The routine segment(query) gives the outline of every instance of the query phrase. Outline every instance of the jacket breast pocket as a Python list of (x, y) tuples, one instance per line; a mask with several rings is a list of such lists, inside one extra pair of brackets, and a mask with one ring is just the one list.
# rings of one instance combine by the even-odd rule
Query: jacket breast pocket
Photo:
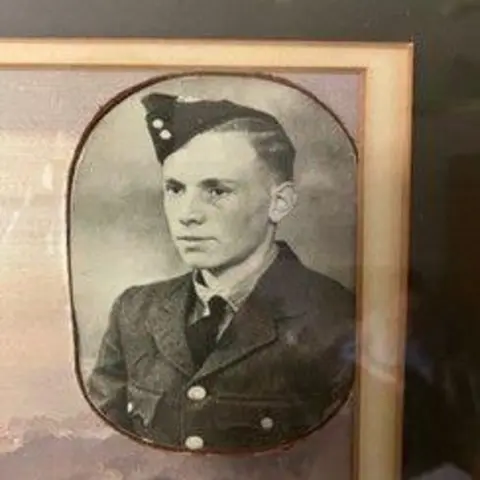
[(127, 413), (131, 418), (135, 426), (139, 421), (143, 428), (147, 428), (151, 426), (155, 417), (158, 406), (160, 401), (164, 395), (164, 391), (155, 391), (149, 390), (135, 384), (129, 383), (127, 389)]

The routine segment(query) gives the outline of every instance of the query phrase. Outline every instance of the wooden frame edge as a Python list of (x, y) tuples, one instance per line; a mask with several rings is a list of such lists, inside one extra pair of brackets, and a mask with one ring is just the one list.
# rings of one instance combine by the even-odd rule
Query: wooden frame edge
[(362, 237), (359, 241), (361, 252), (359, 310), (361, 319), (358, 392), (360, 400), (357, 445), (357, 474), (359, 479), (390, 479), (401, 478), (402, 458), (402, 423), (404, 356), (408, 292), (409, 216), (410, 210), (412, 99), (413, 47), (409, 45), (390, 56), (390, 60), (380, 57), (366, 70), (365, 91), (364, 143), (361, 150), (362, 160), (359, 219), (361, 214)]

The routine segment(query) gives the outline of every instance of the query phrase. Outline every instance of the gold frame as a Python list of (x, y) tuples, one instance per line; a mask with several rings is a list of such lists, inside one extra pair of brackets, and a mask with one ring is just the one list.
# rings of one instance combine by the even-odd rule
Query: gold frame
[(357, 480), (401, 478), (401, 452), (403, 368), (407, 299), (411, 134), (413, 49), (412, 44), (338, 43), (270, 41), (96, 39), (9, 39), (0, 41), (0, 68), (62, 68), (79, 67), (100, 68), (113, 67), (130, 68), (145, 67), (180, 68), (192, 70), (239, 70), (243, 69), (359, 71), (363, 78), (363, 122), (359, 145), (358, 205), (357, 280), (359, 353), (358, 358), (357, 385), (358, 406), (356, 420), (354, 476)]

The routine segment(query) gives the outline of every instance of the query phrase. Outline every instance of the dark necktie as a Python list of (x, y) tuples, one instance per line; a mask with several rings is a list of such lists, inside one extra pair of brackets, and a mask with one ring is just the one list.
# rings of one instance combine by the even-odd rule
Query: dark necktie
[(215, 347), (219, 326), (225, 317), (227, 303), (224, 299), (218, 296), (213, 296), (208, 303), (210, 314), (200, 319), (193, 324), (187, 326), (186, 333), (188, 344), (191, 351), (193, 360), (197, 367), (201, 367)]

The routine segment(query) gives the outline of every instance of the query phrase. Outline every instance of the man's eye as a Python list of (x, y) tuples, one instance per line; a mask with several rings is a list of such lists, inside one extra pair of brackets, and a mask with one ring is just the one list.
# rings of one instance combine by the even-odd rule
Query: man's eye
[(229, 192), (227, 189), (219, 187), (213, 187), (208, 189), (208, 195), (212, 198), (219, 198), (224, 196), (228, 194)]
[(181, 193), (182, 193), (183, 189), (182, 186), (178, 185), (171, 184), (167, 184), (165, 187), (165, 192), (171, 195), (177, 195)]

